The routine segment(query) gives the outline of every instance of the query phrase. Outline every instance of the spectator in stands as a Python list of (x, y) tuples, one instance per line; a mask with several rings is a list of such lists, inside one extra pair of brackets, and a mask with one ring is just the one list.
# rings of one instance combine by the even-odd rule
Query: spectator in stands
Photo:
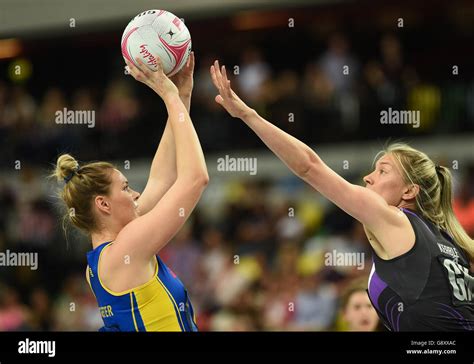
[(377, 327), (379, 320), (377, 313), (371, 303), (366, 291), (367, 287), (367, 276), (362, 279), (358, 279), (350, 283), (344, 292), (341, 299), (341, 305), (342, 315), (348, 331), (375, 331)]
[(265, 81), (270, 78), (271, 69), (268, 63), (264, 59), (260, 49), (253, 47), (249, 47), (244, 50), (241, 57), (241, 61), (239, 73), (239, 77), (236, 78), (238, 86), (244, 96), (250, 100), (256, 101), (261, 97), (262, 87)]
[(295, 315), (293, 325), (295, 329), (300, 330), (319, 331), (329, 329), (334, 319), (336, 311), (335, 311), (337, 300), (336, 290), (334, 286), (325, 282), (321, 274), (315, 274), (302, 277), (301, 284), (296, 295), (295, 304)]
[(330, 36), (328, 42), (328, 50), (323, 54), (318, 63), (322, 71), (330, 81), (337, 93), (343, 93), (352, 90), (356, 78), (358, 73), (357, 66), (358, 68), (357, 62), (353, 56), (349, 52), (349, 45), (345, 36), (339, 32)]
[(37, 287), (31, 292), (29, 299), (29, 304), (32, 310), (31, 314), (30, 323), (33, 330), (38, 331), (51, 331), (53, 321), (52, 312), (52, 306), (51, 299), (47, 292), (42, 287)]
[(1, 284), (0, 289), (0, 331), (25, 331), (30, 329), (28, 322), (31, 317), (31, 312), (29, 308), (20, 301), (19, 293), (12, 287)]

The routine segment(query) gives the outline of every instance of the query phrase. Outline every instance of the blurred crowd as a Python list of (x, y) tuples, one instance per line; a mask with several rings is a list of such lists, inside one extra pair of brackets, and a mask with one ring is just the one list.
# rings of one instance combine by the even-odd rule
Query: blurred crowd
[[(199, 54), (195, 74), (195, 85), (191, 114), (205, 151), (220, 151), (235, 147), (240, 149), (262, 147), (256, 138), (242, 125), (226, 115), (214, 101), (216, 92), (209, 75), (209, 66), (216, 57), (227, 63), (235, 91), (263, 116), (307, 143), (313, 144), (407, 136), (454, 134), (474, 130), (474, 84), (466, 77), (457, 77), (452, 69), (436, 59), (430, 62), (431, 68), (446, 68), (443, 72), (426, 75), (420, 67), (416, 68), (410, 61), (415, 56), (407, 51), (400, 36), (390, 33), (382, 34), (371, 49), (355, 47), (345, 33), (335, 33), (327, 38), (327, 44), (314, 42), (314, 49), (322, 49), (316, 54), (307, 54), (295, 64), (287, 53), (284, 64), (275, 61), (262, 45), (245, 47), (238, 56), (206, 53)], [(0, 153), (5, 156), (2, 161), (26, 159), (34, 164), (54, 159), (59, 150), (79, 151), (84, 159), (102, 158), (127, 159), (148, 155), (157, 141), (166, 119), (165, 108), (157, 101), (158, 97), (123, 73), (121, 59), (114, 57), (115, 71), (108, 77), (103, 74), (100, 85), (84, 80), (84, 84), (71, 87), (46, 83), (33, 91), (25, 84), (14, 84), (0, 81)], [(380, 112), (389, 108), (396, 110), (419, 110), (421, 115), (420, 126), (382, 124)], [(58, 110), (93, 111), (94, 125), (58, 123)]]
[[(371, 264), (371, 251), (361, 225), (296, 179), (273, 181), (257, 180), (248, 182), (232, 181), (225, 186), (225, 202), (217, 218), (210, 219), (199, 209), (193, 214), (193, 218), (159, 254), (186, 285), (197, 314), (197, 322), (201, 330), (346, 330), (352, 327), (344, 312), (344, 306), (347, 302), (347, 291), (355, 280), (362, 280), (362, 287), (366, 286)], [(90, 242), (68, 228), (64, 234), (57, 210), (51, 202), (51, 195), (41, 180), (39, 171), (27, 170), (21, 172), (21, 183), (3, 183), (0, 192), (0, 251), (38, 252), (38, 268), (35, 272), (28, 267), (0, 267), (0, 330), (96, 330), (102, 325), (95, 299), (85, 279), (85, 253), (91, 249)], [(463, 175), (455, 198), (456, 214), (470, 235), (474, 237), (474, 165)], [(359, 289), (353, 299), (361, 301), (354, 306), (361, 312), (349, 316), (359, 320), (358, 330), (373, 330), (377, 324), (375, 312), (370, 307), (366, 293)], [(363, 257), (363, 264), (338, 264), (327, 260), (327, 254), (357, 253)]]

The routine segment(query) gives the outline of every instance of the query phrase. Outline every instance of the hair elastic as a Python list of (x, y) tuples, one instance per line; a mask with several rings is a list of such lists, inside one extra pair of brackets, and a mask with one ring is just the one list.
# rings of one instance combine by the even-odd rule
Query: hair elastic
[(70, 174), (64, 178), (64, 182), (67, 184), (69, 182), (79, 169), (79, 167), (75, 167), (77, 168), (74, 168)]

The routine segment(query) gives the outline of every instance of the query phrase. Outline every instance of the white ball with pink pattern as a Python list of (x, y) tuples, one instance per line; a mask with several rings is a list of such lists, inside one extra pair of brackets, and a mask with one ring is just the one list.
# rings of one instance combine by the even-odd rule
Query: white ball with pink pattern
[(171, 76), (178, 72), (185, 64), (191, 51), (191, 36), (189, 31), (182, 20), (175, 15), (165, 10), (149, 10), (139, 14), (129, 22), (123, 34), (121, 42), (121, 48), (123, 57), (138, 66), (135, 59), (140, 58), (152, 70), (156, 70), (157, 56), (161, 59), (165, 73), (169, 76)]

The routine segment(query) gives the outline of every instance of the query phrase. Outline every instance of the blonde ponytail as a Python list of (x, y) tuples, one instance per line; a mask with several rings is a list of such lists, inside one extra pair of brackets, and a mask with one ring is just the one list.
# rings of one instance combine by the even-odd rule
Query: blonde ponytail
[(469, 256), (474, 261), (474, 240), (470, 238), (458, 221), (453, 211), (452, 200), (453, 199), (452, 192), (452, 176), (450, 170), (443, 166), (437, 166), (436, 169), (438, 177), (440, 181), (440, 201), (439, 205), (444, 217), (444, 223), (442, 228), (452, 236), (454, 240)]

